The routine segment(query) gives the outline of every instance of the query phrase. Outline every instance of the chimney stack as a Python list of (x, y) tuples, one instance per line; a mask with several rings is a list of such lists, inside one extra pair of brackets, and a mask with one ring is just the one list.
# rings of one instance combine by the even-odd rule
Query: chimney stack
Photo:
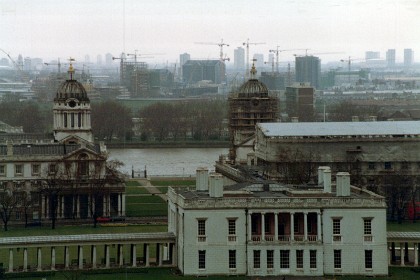
[(338, 172), (336, 176), (336, 195), (339, 196), (350, 196), (350, 174), (347, 172)]
[(221, 174), (217, 173), (212, 173), (209, 177), (209, 196), (214, 198), (223, 197), (223, 177)]
[(327, 193), (331, 193), (331, 170), (328, 166), (325, 170), (324, 168), (323, 176), (323, 180), (324, 192)]
[(207, 191), (208, 189), (208, 168), (204, 167), (198, 167), (196, 171), (196, 190), (199, 191)]

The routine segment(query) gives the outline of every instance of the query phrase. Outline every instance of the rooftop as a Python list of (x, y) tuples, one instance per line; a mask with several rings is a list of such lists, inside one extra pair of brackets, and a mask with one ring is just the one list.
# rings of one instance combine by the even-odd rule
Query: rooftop
[(294, 123), (260, 123), (256, 126), (268, 137), (294, 137), (327, 136), (391, 136), (420, 135), (420, 121), (383, 121), (381, 122), (316, 122)]

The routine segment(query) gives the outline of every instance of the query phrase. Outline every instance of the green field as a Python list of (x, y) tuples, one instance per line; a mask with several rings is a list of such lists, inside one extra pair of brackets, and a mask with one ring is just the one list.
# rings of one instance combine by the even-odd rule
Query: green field
[[(420, 221), (415, 222), (417, 223), (412, 223), (412, 221), (405, 221), (400, 224), (399, 224), (396, 222), (387, 222), (387, 231), (394, 231), (407, 232), (411, 232), (415, 231), (420, 232)], [(420, 280), (420, 276), (419, 274), (419, 278)]]
[(135, 204), (154, 203), (162, 203), (166, 204), (166, 203), (160, 196), (156, 195), (144, 195), (142, 196), (128, 196), (126, 197), (126, 201), (127, 205), (131, 204)]
[(195, 180), (187, 179), (185, 180), (151, 180), (151, 185), (156, 186), (189, 186), (197, 184)]
[(126, 189), (126, 194), (149, 194), (149, 192), (146, 188), (137, 186), (127, 186)]
[(127, 204), (126, 215), (128, 217), (138, 217), (157, 216), (167, 216), (167, 208), (168, 210), (166, 203), (158, 203), (154, 204)]
[(141, 186), (141, 183), (137, 181), (126, 181), (125, 184), (127, 187), (132, 187)]

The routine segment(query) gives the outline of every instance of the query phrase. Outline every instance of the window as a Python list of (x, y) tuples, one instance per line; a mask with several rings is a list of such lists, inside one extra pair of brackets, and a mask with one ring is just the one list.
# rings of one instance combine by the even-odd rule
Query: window
[(289, 258), (290, 252), (289, 250), (280, 250), (280, 268), (284, 269), (288, 269), (290, 266), (290, 262)]
[(341, 250), (334, 250), (334, 268), (337, 269), (341, 269)]
[(301, 269), (303, 269), (303, 250), (296, 250), (296, 268)]
[(64, 119), (63, 120), (64, 126), (66, 129), (68, 125), (67, 122), (68, 122), (67, 119), (67, 113), (64, 113)]
[(73, 113), (71, 113), (71, 127), (74, 128), (75, 126), (75, 114)]
[(260, 268), (260, 250), (254, 250), (253, 253), (253, 267), (257, 269)]
[(372, 233), (371, 222), (373, 221), (370, 219), (364, 219), (364, 234), (367, 235), (371, 235)]
[(409, 163), (407, 162), (402, 162), (401, 165), (401, 169), (405, 170), (409, 169)]
[(340, 235), (341, 231), (341, 220), (339, 219), (333, 219), (333, 235)]
[(198, 222), (198, 241), (201, 242), (205, 242), (206, 240), (206, 229), (205, 225), (206, 221), (205, 219), (199, 219)]
[(51, 174), (55, 174), (57, 170), (57, 168), (56, 164), (51, 163), (49, 166), (49, 173)]
[(198, 268), (201, 269), (205, 269), (206, 267), (206, 251), (204, 250), (199, 250), (198, 253)]
[(16, 214), (15, 218), (16, 220), (20, 220), (21, 219), (21, 215), (20, 211), (16, 211), (16, 213), (14, 214)]
[(40, 165), (38, 164), (33, 164), (32, 167), (32, 175), (39, 175), (40, 173)]
[(229, 269), (236, 269), (236, 250), (229, 250)]
[(316, 269), (317, 267), (317, 251), (315, 250), (310, 250), (310, 268), (312, 269)]
[(269, 234), (271, 230), (270, 223), (270, 222), (267, 215), (265, 215), (264, 226), (264, 230), (266, 234)]
[(228, 219), (228, 234), (231, 235), (236, 235), (236, 219)]
[(372, 250), (365, 250), (365, 268), (368, 269), (372, 269), (373, 267), (372, 259), (373, 260), (372, 256), (373, 254), (372, 255)]
[(375, 163), (373, 162), (369, 162), (368, 165), (368, 169), (371, 170), (375, 170)]
[(23, 174), (23, 165), (21, 164), (16, 164), (15, 167), (15, 175), (18, 176), (22, 176)]
[(0, 176), (6, 176), (6, 165), (2, 165), (4, 164), (0, 165)]
[(267, 250), (267, 268), (270, 269), (274, 268), (274, 250)]
[(391, 162), (386, 162), (384, 163), (384, 167), (387, 171), (388, 170), (392, 169), (392, 165)]

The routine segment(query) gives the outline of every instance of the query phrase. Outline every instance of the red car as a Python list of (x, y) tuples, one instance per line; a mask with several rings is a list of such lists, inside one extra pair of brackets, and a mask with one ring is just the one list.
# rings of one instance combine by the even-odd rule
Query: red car
[(111, 221), (111, 218), (107, 217), (98, 217), (96, 220), (97, 222), (102, 223), (106, 223)]

